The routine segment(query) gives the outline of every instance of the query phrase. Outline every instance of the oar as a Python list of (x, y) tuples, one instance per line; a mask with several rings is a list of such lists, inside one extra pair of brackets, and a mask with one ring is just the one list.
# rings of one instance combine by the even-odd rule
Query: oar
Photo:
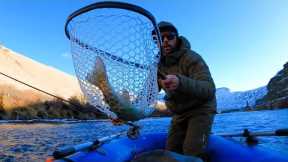
[(75, 153), (79, 151), (90, 149), (96, 149), (100, 146), (107, 142), (112, 140), (113, 139), (120, 137), (122, 135), (124, 135), (128, 132), (126, 131), (122, 131), (124, 132), (119, 132), (119, 133), (108, 136), (98, 139), (93, 142), (88, 142), (81, 144), (69, 147), (60, 148), (60, 149), (53, 152), (53, 158), (55, 159), (59, 159)]
[(130, 126), (130, 128), (128, 130), (117, 133), (109, 136), (103, 137), (94, 141), (95, 142), (88, 142), (69, 147), (60, 148), (60, 149), (53, 152), (53, 158), (55, 159), (59, 159), (75, 153), (79, 151), (90, 149), (90, 150), (94, 150), (98, 148), (105, 143), (110, 141), (121, 136), (122, 135), (127, 135), (128, 138), (134, 139), (138, 137), (140, 127), (131, 122), (125, 122), (125, 124)]
[(244, 129), (244, 131), (240, 133), (229, 133), (217, 134), (218, 136), (227, 137), (241, 137), (258, 136), (288, 136), (288, 129), (278, 129), (274, 131), (263, 131), (251, 132), (247, 130), (249, 129)]

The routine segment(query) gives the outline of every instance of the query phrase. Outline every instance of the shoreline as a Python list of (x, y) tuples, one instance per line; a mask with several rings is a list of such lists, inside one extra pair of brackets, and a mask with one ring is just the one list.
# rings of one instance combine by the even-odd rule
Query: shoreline
[[(0, 120), (0, 125), (3, 124), (65, 124), (82, 123), (87, 123), (92, 122), (90, 123), (97, 122), (111, 122), (110, 119), (94, 119), (88, 120), (70, 119), (31, 119), (29, 120)], [(139, 120), (139, 121), (143, 120), (152, 119), (157, 119), (166, 118), (164, 117), (150, 117), (148, 118), (147, 118)]]
[[(90, 123), (97, 122), (111, 122), (110, 119), (89, 119), (85, 120), (79, 119), (38, 119), (20, 120), (11, 120), (3, 119), (5, 120), (0, 120), (0, 125), (3, 124), (42, 124), (64, 124), (83, 123), (87, 123), (92, 122)], [(286, 108), (280, 108), (268, 109), (250, 110), (249, 111), (237, 110), (230, 111), (218, 112), (216, 114), (236, 113), (239, 112), (248, 112), (267, 111), (272, 111), (277, 110), (288, 109), (288, 107)], [(140, 120), (138, 121), (144, 120), (155, 119), (159, 119), (169, 117), (171, 116), (152, 116)]]
[(69, 119), (33, 119), (29, 120), (0, 120), (0, 124), (42, 124), (48, 123), (46, 124), (71, 124), (76, 123), (93, 122), (110, 122), (109, 119), (101, 119), (89, 120), (85, 120)]

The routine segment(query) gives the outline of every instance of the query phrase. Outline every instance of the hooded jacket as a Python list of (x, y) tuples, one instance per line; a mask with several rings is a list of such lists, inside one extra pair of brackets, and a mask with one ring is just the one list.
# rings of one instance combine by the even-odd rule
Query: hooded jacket
[(185, 114), (185, 116), (199, 112), (200, 113), (216, 113), (216, 108), (215, 85), (210, 73), (209, 69), (205, 62), (200, 55), (195, 52), (191, 50), (190, 44), (187, 39), (182, 36), (178, 37), (179, 41), (179, 48), (172, 53), (167, 56), (162, 56), (159, 65), (159, 72), (166, 75), (171, 74), (177, 75), (179, 79), (179, 85), (176, 90), (172, 91), (166, 91), (166, 95), (164, 99), (168, 109), (175, 115), (182, 116)]

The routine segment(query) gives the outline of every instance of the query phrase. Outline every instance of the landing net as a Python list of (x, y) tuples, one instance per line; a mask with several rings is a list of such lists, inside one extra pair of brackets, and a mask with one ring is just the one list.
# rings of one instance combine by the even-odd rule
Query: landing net
[[(155, 23), (145, 15), (128, 9), (113, 7), (103, 7), (92, 9), (89, 7), (80, 14), (79, 11), (66, 23), (66, 33), (70, 40), (71, 44), (71, 51), (75, 69), (76, 75), (80, 84), (81, 89), (87, 98), (89, 103), (99, 110), (107, 115), (111, 118), (122, 118), (126, 120), (137, 120), (148, 116), (153, 112), (158, 92), (157, 81), (157, 66), (160, 55), (160, 51), (151, 34), (155, 29)], [(134, 117), (129, 117), (129, 115), (134, 115)]]

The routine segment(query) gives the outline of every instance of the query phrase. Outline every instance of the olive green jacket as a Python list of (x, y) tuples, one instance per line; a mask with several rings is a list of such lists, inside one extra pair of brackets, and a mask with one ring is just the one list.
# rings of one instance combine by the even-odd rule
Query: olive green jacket
[(171, 74), (177, 75), (179, 79), (179, 85), (176, 90), (172, 91), (166, 91), (165, 102), (169, 110), (175, 115), (186, 116), (190, 114), (201, 113), (216, 113), (216, 108), (215, 85), (211, 75), (208, 67), (200, 55), (190, 49), (190, 44), (182, 35), (179, 39), (179, 49), (175, 51), (168, 56), (162, 56), (159, 65), (159, 72), (166, 75)]

